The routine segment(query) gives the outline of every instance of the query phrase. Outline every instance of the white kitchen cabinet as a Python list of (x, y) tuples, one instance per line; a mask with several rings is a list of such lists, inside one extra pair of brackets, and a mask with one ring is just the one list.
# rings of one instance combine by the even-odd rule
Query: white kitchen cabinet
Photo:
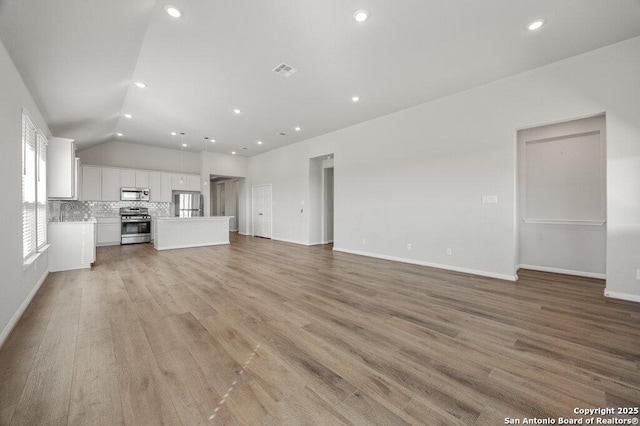
[(52, 137), (48, 138), (47, 157), (47, 193), (49, 198), (64, 199), (77, 199), (76, 185), (77, 181), (75, 150), (75, 144), (73, 139)]
[(197, 191), (201, 191), (200, 182), (200, 175), (190, 174), (172, 174), (172, 189), (174, 190)]
[(51, 222), (48, 226), (48, 241), (50, 246), (48, 253), (49, 269), (51, 272), (77, 269), (90, 268), (95, 259), (95, 229), (96, 223), (94, 219), (89, 221), (71, 222)]
[(135, 187), (140, 188), (149, 188), (149, 172), (147, 171), (139, 170), (135, 170)]
[(172, 174), (168, 173), (161, 173), (161, 195), (159, 201), (164, 202), (172, 202)]
[(172, 182), (171, 186), (172, 190), (186, 190), (186, 174), (172, 174)]
[(201, 191), (200, 179), (200, 175), (187, 175), (186, 178), (186, 189), (190, 191)]
[(97, 217), (97, 246), (119, 245), (121, 241), (121, 219), (118, 217)]
[(162, 185), (161, 172), (148, 172), (148, 186), (150, 193), (150, 200), (148, 201), (155, 202), (160, 202), (161, 200), (162, 190), (161, 192)]
[(120, 201), (120, 193), (121, 185), (120, 180), (121, 178), (120, 169), (108, 168), (102, 168), (102, 201)]
[(82, 166), (82, 193), (81, 197), (83, 201), (102, 201), (102, 168), (94, 166)]
[(120, 172), (120, 186), (122, 187), (133, 188), (137, 187), (136, 182), (136, 172), (135, 170), (125, 169), (121, 169)]

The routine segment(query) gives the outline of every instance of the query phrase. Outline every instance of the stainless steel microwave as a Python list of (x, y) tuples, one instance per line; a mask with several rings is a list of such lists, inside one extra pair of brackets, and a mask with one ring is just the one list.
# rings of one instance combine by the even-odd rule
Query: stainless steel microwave
[(121, 190), (121, 201), (149, 201), (150, 197), (149, 195), (150, 193), (148, 188), (126, 188), (122, 187)]

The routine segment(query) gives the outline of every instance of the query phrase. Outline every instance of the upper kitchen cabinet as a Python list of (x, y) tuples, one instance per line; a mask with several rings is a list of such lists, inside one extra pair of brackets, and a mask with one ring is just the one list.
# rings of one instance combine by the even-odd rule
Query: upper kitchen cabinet
[(52, 137), (48, 139), (47, 158), (47, 192), (49, 198), (64, 199), (77, 199), (77, 176), (75, 152), (75, 144), (73, 139)]
[(82, 166), (82, 186), (81, 184), (82, 191), (81, 198), (85, 201), (102, 201), (102, 168), (94, 166)]
[(187, 175), (186, 185), (187, 187), (186, 189), (190, 191), (201, 191), (200, 179), (200, 175)]
[(172, 202), (172, 174), (168, 173), (161, 173), (161, 189), (160, 202)]
[(150, 200), (148, 201), (155, 202), (161, 202), (162, 189), (161, 172), (148, 172), (148, 184)]
[(120, 171), (120, 183), (121, 187), (132, 188), (133, 188), (137, 187), (136, 182), (136, 170), (123, 169), (121, 170)]
[(200, 182), (200, 176), (191, 174), (172, 174), (172, 190), (201, 191)]
[(148, 172), (149, 178), (148, 186), (150, 193), (150, 202), (171, 202), (172, 188), (172, 181), (170, 173), (154, 172)]
[(120, 169), (108, 168), (104, 167), (106, 168), (102, 168), (102, 201), (120, 201), (121, 191), (121, 171)]
[(172, 178), (171, 185), (172, 190), (186, 190), (186, 175), (184, 174), (172, 174)]
[(149, 172), (141, 170), (136, 170), (135, 173), (135, 187), (140, 188), (149, 188), (149, 179), (150, 175)]
[(149, 172), (141, 170), (125, 169), (120, 169), (120, 183), (121, 187), (132, 188), (149, 188)]

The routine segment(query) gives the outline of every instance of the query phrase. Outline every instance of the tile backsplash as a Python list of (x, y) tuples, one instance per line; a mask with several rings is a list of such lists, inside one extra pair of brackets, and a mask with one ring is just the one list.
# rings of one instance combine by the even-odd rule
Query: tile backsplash
[(77, 218), (106, 217), (110, 216), (119, 217), (119, 209), (122, 207), (148, 207), (150, 216), (172, 216), (171, 211), (171, 207), (172, 203), (166, 202), (116, 201), (112, 202), (94, 201), (68, 201), (50, 200), (48, 208), (49, 221), (55, 221), (59, 220), (60, 214), (60, 209), (64, 204), (64, 214), (65, 218), (73, 217)]

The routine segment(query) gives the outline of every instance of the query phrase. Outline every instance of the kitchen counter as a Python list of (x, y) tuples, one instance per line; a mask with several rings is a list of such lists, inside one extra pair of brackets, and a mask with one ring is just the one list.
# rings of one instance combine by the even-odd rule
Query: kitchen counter
[(154, 247), (158, 250), (174, 249), (196, 247), (229, 244), (229, 220), (234, 216), (206, 216), (204, 217), (193, 217), (189, 218), (173, 217), (160, 217), (154, 218), (153, 224), (154, 230)]

